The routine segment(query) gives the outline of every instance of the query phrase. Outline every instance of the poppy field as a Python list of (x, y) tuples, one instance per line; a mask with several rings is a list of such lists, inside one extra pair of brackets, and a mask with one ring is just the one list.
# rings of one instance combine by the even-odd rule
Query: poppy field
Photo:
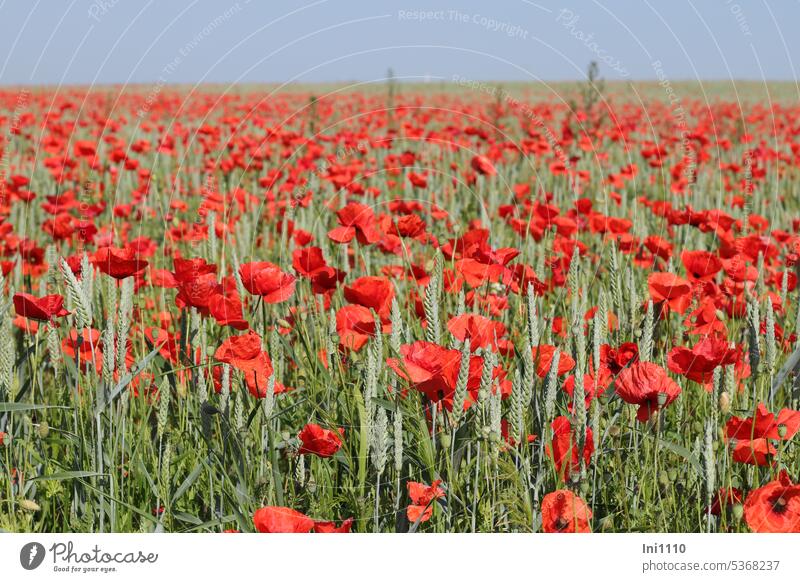
[(797, 286), (800, 255), (800, 106), (795, 102), (652, 84), (635, 91), (613, 84), (600, 93), (575, 84), (552, 91), (524, 86), (423, 86), (391, 82), (359, 89), (336, 87), (252, 88), (4, 89), (0, 94), (0, 532), (800, 532), (800, 304)]

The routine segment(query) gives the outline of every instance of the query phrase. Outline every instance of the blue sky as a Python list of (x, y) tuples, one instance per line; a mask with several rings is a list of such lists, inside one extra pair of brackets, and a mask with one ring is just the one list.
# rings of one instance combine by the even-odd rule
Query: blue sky
[(795, 80), (800, 64), (792, 62), (792, 55), (800, 57), (800, 37), (794, 29), (800, 21), (799, 0), (572, 0), (428, 1), (341, 0), (0, 0), (0, 84), (215, 83), (369, 81), (383, 79), (389, 66), (401, 79), (562, 80), (582, 78), (590, 60), (598, 61), (605, 79), (656, 79), (660, 72), (670, 79), (708, 79)]

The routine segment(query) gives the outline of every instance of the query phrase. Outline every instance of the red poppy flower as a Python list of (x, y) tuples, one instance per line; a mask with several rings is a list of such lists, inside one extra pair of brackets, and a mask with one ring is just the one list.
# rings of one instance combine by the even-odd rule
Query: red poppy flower
[(215, 274), (217, 271), (217, 266), (212, 264), (207, 263), (205, 259), (199, 258), (186, 259), (179, 257), (173, 257), (174, 270), (173, 277), (177, 284), (187, 283), (199, 277), (209, 274)]
[(407, 508), (407, 518), (412, 523), (428, 521), (432, 515), (433, 511), (433, 502), (437, 499), (445, 497), (445, 492), (440, 486), (442, 480), (436, 480), (430, 486), (417, 482), (408, 482), (407, 486), (409, 496), (411, 503)]
[(234, 293), (227, 296), (219, 293), (212, 296), (208, 304), (210, 313), (219, 325), (232, 327), (238, 330), (243, 330), (248, 329), (249, 325), (243, 316), (242, 306), (239, 297)]
[(656, 411), (667, 406), (678, 397), (681, 391), (680, 386), (668, 376), (666, 370), (655, 364), (648, 362), (637, 362), (622, 370), (616, 378), (616, 392), (625, 402), (639, 406), (637, 413), (637, 420), (644, 422)]
[[(599, 373), (588, 373), (584, 375), (584, 403), (587, 410), (589, 409), (592, 401), (602, 395), (606, 391), (613, 377), (607, 367), (601, 365)], [(568, 407), (570, 412), (574, 412), (574, 400), (575, 374), (568, 376), (563, 385), (563, 388), (568, 394), (572, 400)]]
[(760, 533), (800, 533), (800, 485), (793, 484), (785, 471), (782, 471), (777, 479), (749, 493), (744, 506), (744, 513), (745, 521), (753, 532)]
[(609, 370), (611, 374), (616, 375), (629, 364), (638, 361), (638, 345), (632, 342), (626, 342), (615, 348), (607, 344), (600, 345), (600, 354), (601, 366), (605, 367)]
[(696, 335), (720, 337), (724, 340), (727, 336), (727, 329), (725, 324), (718, 315), (718, 309), (716, 304), (708, 298), (703, 298), (700, 303), (698, 308), (689, 313), (688, 317), (684, 320), (683, 325), (690, 328), (689, 335)]
[(175, 270), (171, 277), (179, 291), (175, 299), (177, 305), (182, 308), (187, 307), (196, 307), (203, 315), (208, 315), (209, 302), (213, 296), (219, 292), (219, 285), (216, 274), (217, 266), (206, 263), (203, 258), (183, 259), (177, 256), (173, 259)]
[(497, 174), (497, 170), (488, 158), (482, 155), (476, 155), (471, 160), (471, 167), (477, 172), (483, 175), (493, 176)]
[(464, 342), (468, 337), (470, 340), (470, 349), (474, 351), (479, 348), (484, 348), (490, 346), (497, 348), (499, 343), (506, 347), (509, 342), (501, 340), (507, 333), (504, 325), (500, 322), (496, 322), (483, 316), (476, 314), (464, 314), (450, 319), (447, 324), (448, 329), (457, 340)]
[(13, 297), (14, 308), (17, 315), (30, 319), (41, 321), (53, 321), (55, 318), (67, 316), (70, 312), (63, 307), (64, 297), (60, 295), (48, 295), (38, 298), (32, 295), (25, 293), (15, 293)]
[(134, 248), (127, 247), (125, 248), (103, 247), (95, 252), (93, 262), (102, 272), (116, 279), (122, 279), (139, 274), (147, 267), (148, 262), (140, 258), (137, 252)]
[(668, 367), (674, 373), (682, 375), (688, 379), (701, 384), (709, 384), (712, 380), (714, 371), (717, 367), (730, 365), (736, 363), (741, 357), (741, 351), (735, 347), (731, 347), (730, 343), (722, 339), (709, 337), (701, 339), (692, 349), (682, 346), (678, 346), (672, 349), (668, 356)]
[[(401, 377), (409, 382), (411, 387), (423, 393), (433, 402), (442, 401), (446, 409), (452, 409), (452, 400), (457, 382), (461, 361), (460, 350), (448, 349), (433, 343), (422, 341), (401, 346), (401, 360), (391, 358), (387, 360), (387, 365)], [(465, 409), (469, 407), (477, 398), (484, 358), (477, 356), (470, 357), (467, 389), (468, 393)]]
[(314, 526), (314, 520), (302, 513), (288, 507), (274, 506), (269, 506), (258, 509), (254, 514), (253, 519), (256, 530), (261, 533), (309, 533)]
[(506, 265), (521, 253), (518, 249), (507, 247), (494, 250), (489, 243), (489, 230), (481, 228), (468, 230), (461, 238), (450, 240), (441, 250), (448, 259), (457, 259), (455, 263), (455, 269), (471, 287), (478, 288), (488, 282), (501, 282), (506, 285), (510, 284), (514, 277), (514, 272)]
[(752, 417), (743, 418), (733, 417), (729, 420), (726, 426), (726, 435), (730, 438), (765, 438), (789, 440), (800, 430), (800, 412), (784, 408), (776, 416), (768, 411), (763, 403), (759, 403)]
[(713, 280), (715, 276), (723, 267), (722, 261), (716, 254), (702, 250), (684, 251), (681, 254), (681, 260), (690, 279), (697, 281), (708, 281)]
[(559, 416), (552, 422), (553, 436), (551, 446), (547, 448), (547, 453), (553, 460), (556, 467), (556, 472), (561, 480), (566, 480), (570, 475), (569, 471), (576, 473), (581, 471), (581, 463), (588, 467), (594, 450), (593, 435), (591, 428), (587, 428), (582, 452), (579, 448), (578, 443), (573, 440), (572, 429), (569, 418), (565, 416)]
[(370, 207), (359, 203), (351, 202), (337, 212), (337, 218), (340, 226), (329, 231), (328, 236), (330, 240), (339, 243), (349, 243), (355, 236), (360, 244), (366, 245), (374, 243), (381, 239), (381, 234), (377, 227), (374, 212)]
[(731, 439), (732, 453), (732, 458), (734, 462), (762, 466), (766, 466), (770, 464), (772, 457), (778, 452), (775, 447), (767, 438), (755, 438), (751, 439)]
[(593, 513), (582, 499), (569, 490), (563, 489), (546, 494), (541, 502), (542, 522), (542, 528), (545, 533), (591, 533), (589, 522)]
[(762, 466), (768, 465), (771, 457), (777, 452), (770, 440), (790, 440), (800, 429), (800, 412), (784, 408), (776, 415), (769, 412), (763, 403), (759, 403), (751, 417), (742, 418), (734, 416), (727, 421), (725, 429), (726, 438), (732, 442), (733, 448), (732, 454), (733, 460), (737, 462)]
[(313, 529), (315, 533), (350, 533), (352, 526), (353, 518), (348, 518), (341, 523), (341, 525), (337, 527), (333, 521), (315, 521), (314, 524)]
[(281, 303), (291, 298), (295, 290), (296, 281), (295, 277), (282, 271), (278, 266), (268, 262), (251, 262), (240, 265), (239, 272), (243, 285), (250, 294), (263, 296), (264, 302), (271, 304)]
[(84, 328), (79, 336), (78, 331), (74, 329), (70, 330), (68, 336), (62, 340), (62, 350), (65, 357), (75, 361), (77, 356), (82, 371), (87, 372), (96, 369), (98, 374), (102, 372), (102, 362), (103, 358), (100, 338), (101, 336), (100, 332), (96, 329)]
[(341, 308), (336, 314), (336, 324), (340, 345), (343, 347), (357, 352), (368, 342), (370, 338), (375, 336), (376, 326), (375, 318), (371, 310), (360, 305), (348, 305)]
[(356, 304), (375, 310), (382, 320), (387, 321), (390, 315), (392, 302), (395, 295), (394, 287), (386, 277), (364, 276), (355, 280), (344, 288), (344, 297), (350, 303)]
[(648, 278), (648, 285), (650, 296), (654, 303), (665, 303), (671, 309), (682, 314), (687, 310), (691, 302), (692, 294), (691, 284), (687, 281), (671, 273), (651, 273)]
[[(541, 344), (532, 348), (532, 356), (537, 368), (537, 374), (539, 378), (545, 378), (549, 372), (557, 347), (546, 344)], [(566, 374), (574, 368), (575, 362), (570, 355), (562, 351), (559, 351), (558, 372), (559, 376)]]
[[(269, 356), (262, 350), (261, 337), (252, 330), (247, 333), (239, 336), (233, 336), (224, 341), (216, 350), (214, 356), (217, 360), (229, 364), (243, 373), (249, 390), (254, 397), (262, 398), (266, 396), (269, 378), (273, 373), (273, 368)], [(278, 394), (287, 390), (281, 383), (275, 381), (274, 393)]]
[(311, 280), (312, 286), (312, 291), (316, 294), (322, 294), (331, 293), (345, 277), (345, 273), (332, 267), (328, 266), (322, 254), (322, 250), (317, 247), (307, 247), (309, 248), (297, 249), (293, 252), (293, 267), (300, 275)]
[(345, 432), (341, 427), (336, 431), (325, 429), (316, 424), (308, 423), (301, 431), (298, 436), (302, 443), (299, 454), (310, 454), (325, 458), (333, 456), (342, 446), (342, 442), (341, 438)]

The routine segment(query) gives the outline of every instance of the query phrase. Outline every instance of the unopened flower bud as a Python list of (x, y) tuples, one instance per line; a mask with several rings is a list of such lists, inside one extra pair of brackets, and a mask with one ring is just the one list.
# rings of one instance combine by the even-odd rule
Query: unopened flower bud
[(743, 505), (739, 503), (733, 505), (732, 512), (733, 515), (736, 520), (741, 520), (743, 516), (744, 508), (743, 510)]

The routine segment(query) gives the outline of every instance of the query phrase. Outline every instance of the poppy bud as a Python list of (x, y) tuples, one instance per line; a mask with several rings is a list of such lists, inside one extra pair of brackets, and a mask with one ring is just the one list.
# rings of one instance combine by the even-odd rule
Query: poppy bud
[(441, 445), (445, 448), (449, 448), (451, 442), (451, 438), (449, 433), (445, 432), (441, 432), (439, 436), (439, 440)]
[(667, 472), (668, 477), (669, 481), (674, 482), (677, 478), (677, 470), (674, 468), (670, 468)]
[(620, 432), (621, 432), (619, 427), (616, 425), (612, 425), (608, 430), (609, 435), (613, 437), (615, 437), (619, 436)]
[(580, 485), (580, 490), (581, 494), (585, 496), (589, 494), (590, 488), (590, 483), (586, 480), (584, 480)]
[(732, 512), (734, 518), (738, 521), (742, 519), (744, 511), (743, 505), (740, 503), (736, 503), (738, 504), (733, 505)]
[(665, 487), (669, 485), (670, 481), (667, 472), (663, 471), (661, 471), (658, 477), (658, 480), (661, 485)]
[(278, 319), (277, 322), (279, 326), (285, 329), (291, 329), (291, 325), (287, 320), (283, 319)]
[(42, 421), (37, 428), (37, 432), (39, 437), (43, 439), (47, 438), (49, 434), (49, 425), (46, 421)]

